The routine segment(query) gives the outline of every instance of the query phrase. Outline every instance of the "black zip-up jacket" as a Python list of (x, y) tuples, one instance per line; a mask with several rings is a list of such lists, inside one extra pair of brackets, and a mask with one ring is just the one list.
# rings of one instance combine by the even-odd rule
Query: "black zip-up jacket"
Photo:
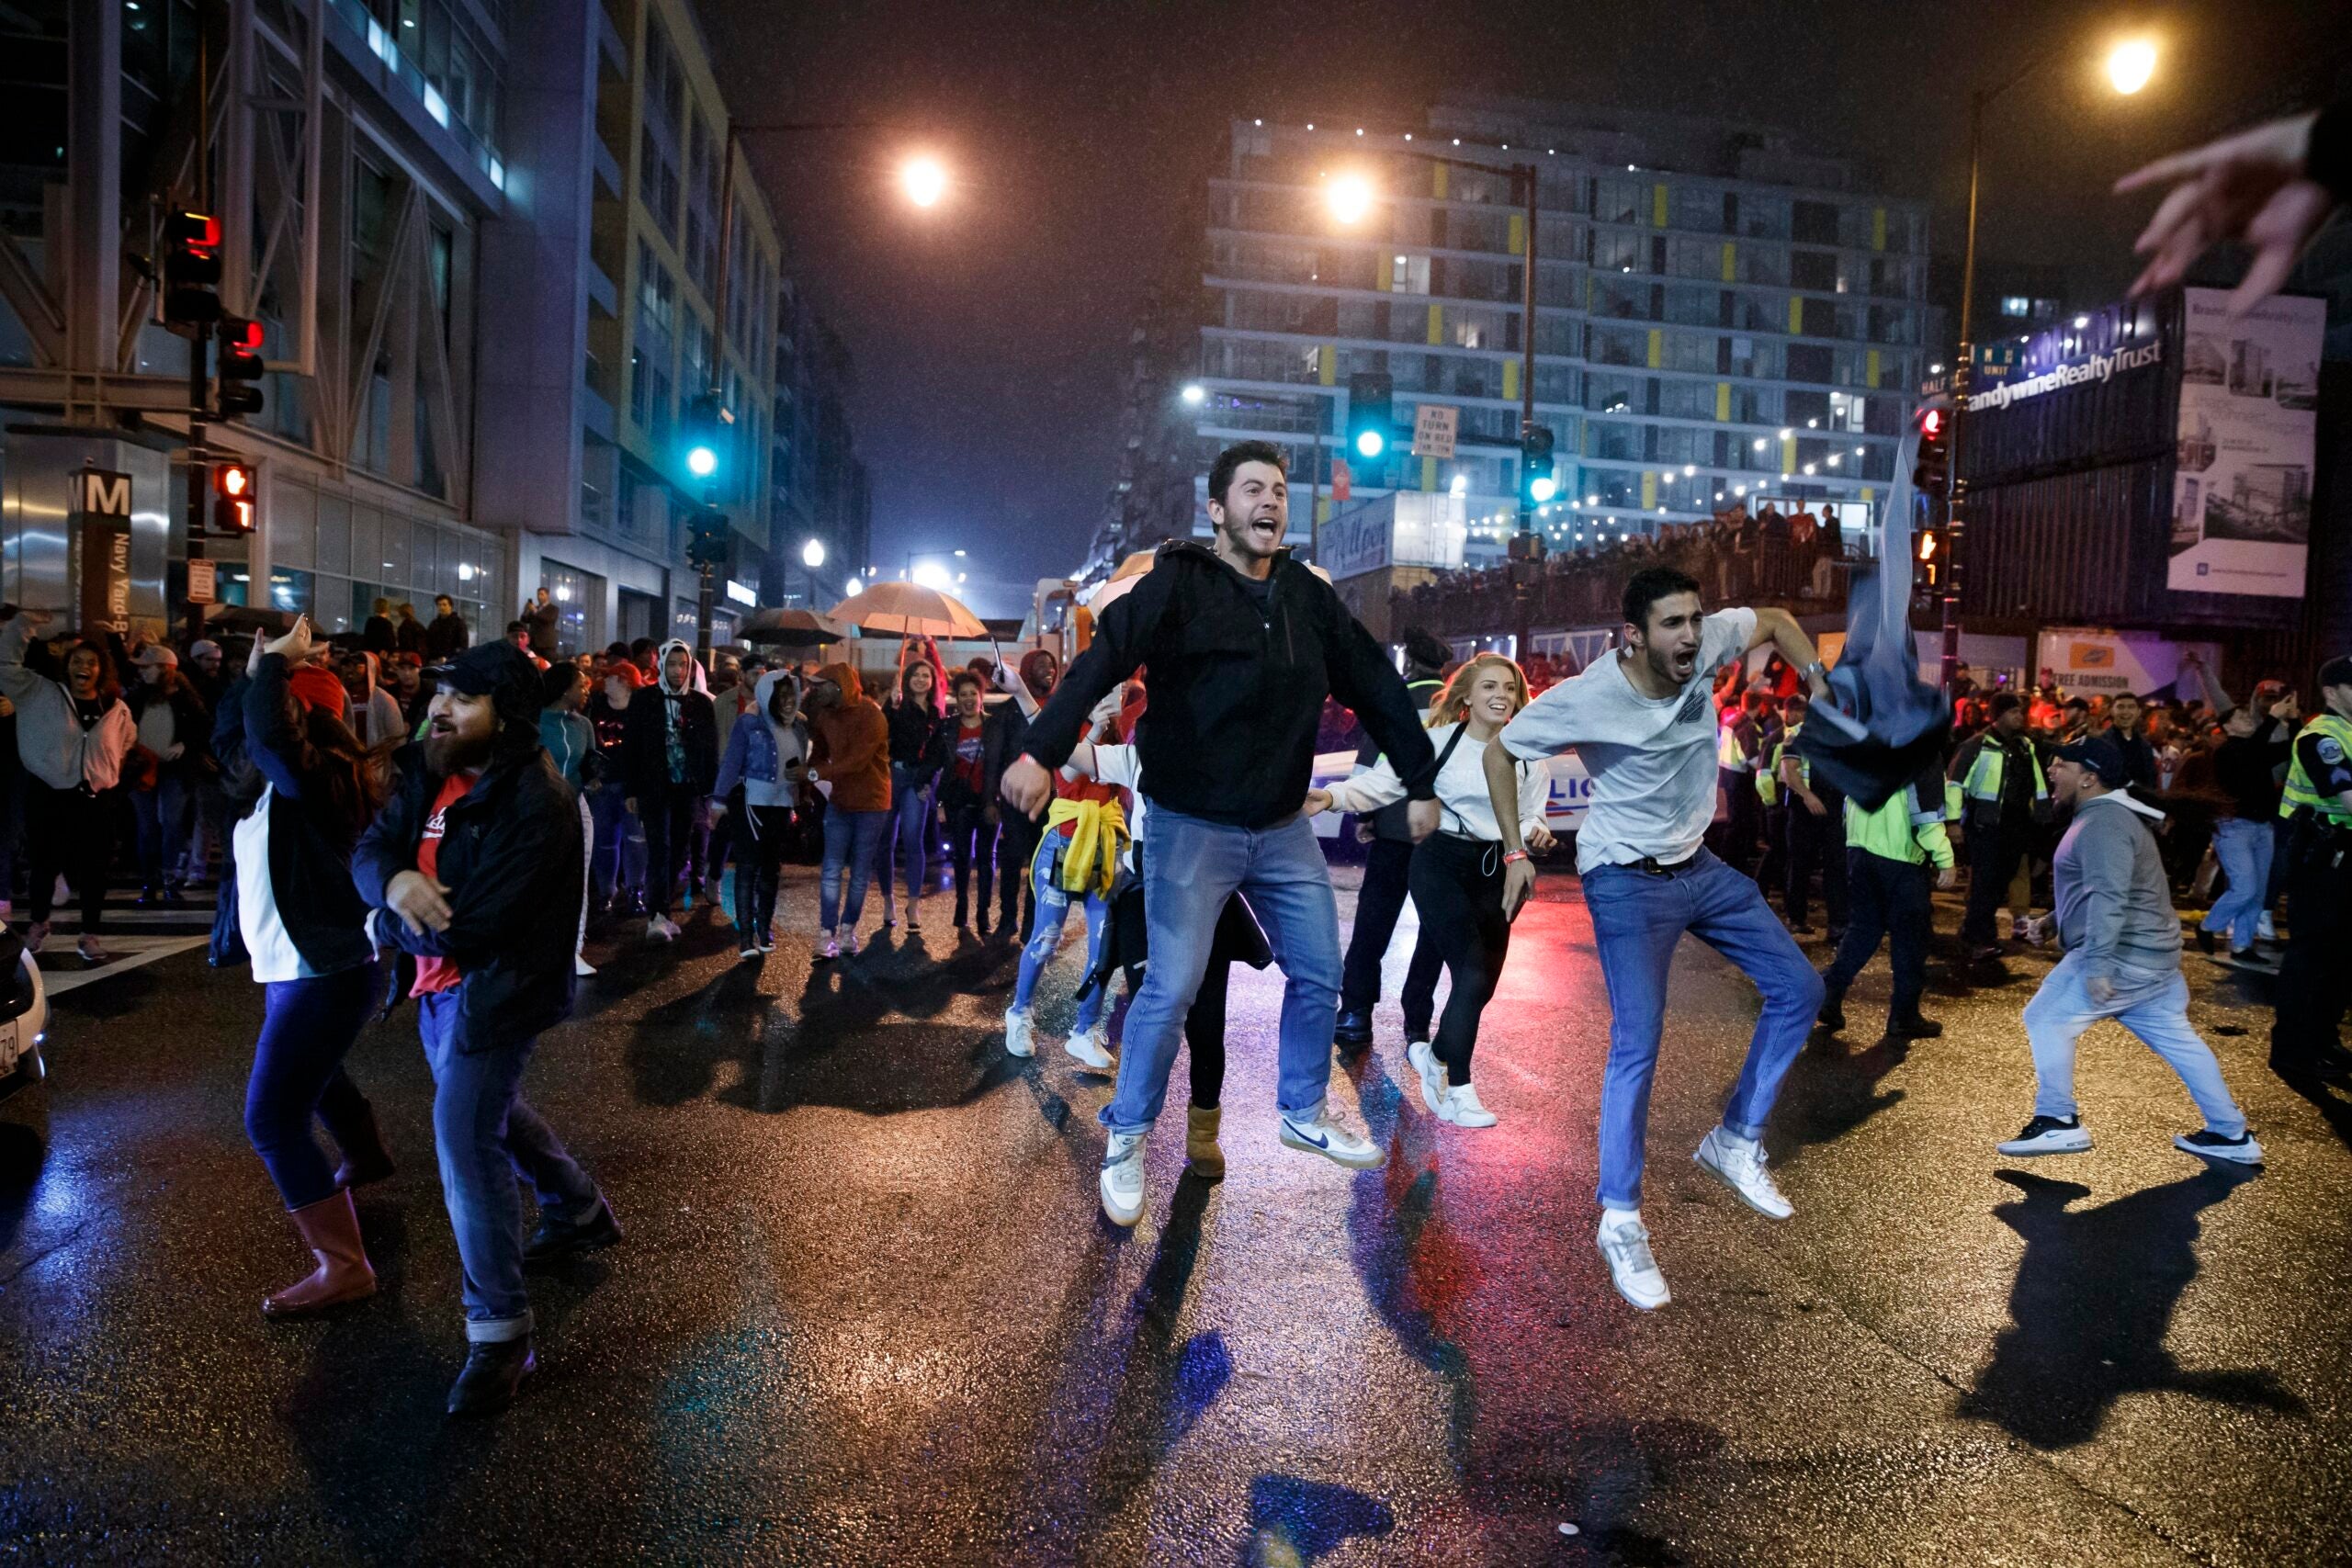
[[(657, 799), (674, 789), (692, 795), (708, 795), (715, 785), (718, 761), (715, 705), (709, 695), (691, 688), (673, 699), (659, 683), (637, 690), (624, 713), (624, 779), (630, 796), (645, 803)], [(668, 770), (666, 704), (674, 700), (682, 705), (681, 718), (688, 776), (684, 783), (673, 784)]]
[(358, 831), (337, 807), (330, 792), (302, 771), (303, 739), (288, 712), (289, 667), (282, 655), (269, 654), (222, 715), (215, 743), (249, 762), (276, 793), (266, 832), (269, 886), (280, 919), (305, 964), (322, 976), (369, 963), (374, 949), (364, 929), (368, 908), (354, 884), (351, 863)]
[(424, 746), (407, 746), (394, 755), (395, 779), (391, 798), (360, 839), (352, 855), (352, 876), (361, 898), (374, 910), (374, 936), (413, 953), (452, 959), (464, 975), (458, 991), (464, 1055), (523, 1043), (569, 1016), (574, 995), (574, 951), (584, 852), (576, 797), (534, 739), (494, 758), (469, 791), (447, 808), (436, 865), (437, 879), (450, 888), (451, 923), (447, 931), (414, 932), (386, 906), (386, 888), (398, 873), (417, 869), (417, 850), (442, 779), (427, 769)]
[(1329, 585), (1282, 550), (1273, 558), (1262, 609), (1240, 575), (1202, 544), (1180, 539), (1162, 544), (1151, 571), (1104, 613), (1091, 646), (1074, 663), (1029, 728), (1024, 752), (1051, 770), (1068, 761), (1096, 703), (1140, 667), (1148, 667), (1150, 703), (1137, 731), (1145, 794), (1156, 806), (1227, 825), (1258, 829), (1298, 813), (1310, 782), (1319, 717), (1327, 694), (1352, 708), (1417, 799), (1431, 798), (1435, 755), (1400, 675)]
[(985, 807), (996, 798), (990, 791), (990, 754), (993, 744), (1001, 744), (1001, 728), (991, 713), (982, 712), (980, 728), (982, 783), (977, 798), (962, 787), (954, 767), (956, 750), (961, 740), (962, 716), (952, 709), (935, 722), (928, 752), (932, 775), (940, 779), (939, 798), (944, 807), (975, 806)]

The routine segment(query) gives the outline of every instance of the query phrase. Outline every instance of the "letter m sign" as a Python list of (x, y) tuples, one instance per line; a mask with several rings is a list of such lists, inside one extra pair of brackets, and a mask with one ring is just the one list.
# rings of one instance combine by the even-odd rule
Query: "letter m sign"
[(78, 471), (77, 510), (87, 514), (128, 519), (131, 514), (131, 478), (126, 473), (86, 468)]

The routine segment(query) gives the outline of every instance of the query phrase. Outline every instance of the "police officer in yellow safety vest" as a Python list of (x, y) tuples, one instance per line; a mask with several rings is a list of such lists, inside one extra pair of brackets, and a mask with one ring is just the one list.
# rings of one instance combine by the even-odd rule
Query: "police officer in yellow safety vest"
[(1824, 976), (1826, 995), (1818, 1023), (1833, 1032), (1845, 1027), (1842, 998), (1854, 978), (1874, 954), (1883, 937), (1890, 939), (1893, 992), (1885, 1039), (1896, 1041), (1940, 1036), (1943, 1026), (1919, 1013), (1926, 978), (1926, 958), (1932, 932), (1932, 887), (1949, 889), (1956, 883), (1955, 859), (1945, 826), (1945, 782), (1941, 768), (1931, 762), (1928, 770), (1874, 810), (1865, 810), (1849, 798), (1846, 811), (1851, 918), (1846, 935)]
[(2278, 1002), (2270, 1043), (2270, 1066), (2288, 1080), (2352, 1077), (2352, 1055), (2343, 1048), (2338, 1026), (2352, 992), (2352, 657), (2337, 657), (2321, 667), (2318, 682), (2324, 709), (2295, 739), (2280, 811), (2293, 825), (2287, 851), (2289, 939), (2277, 989)]
[[(1997, 919), (2000, 906), (2032, 840), (2035, 826), (2049, 812), (2049, 788), (2036, 744), (2027, 730), (2027, 710), (2014, 693), (2001, 692), (1989, 700), (1992, 726), (1960, 747), (1949, 775), (1958, 785), (1972, 880), (1960, 935), (1973, 963), (2000, 956)], [(2014, 910), (2011, 931), (2017, 931), (2030, 910)]]
[(1792, 934), (1809, 934), (1811, 883), (1816, 868), (1820, 872), (1828, 940), (1833, 946), (1842, 940), (1849, 919), (1843, 818), (1844, 796), (1826, 776), (1815, 780), (1808, 761), (1794, 747), (1809, 708), (1808, 699), (1801, 693), (1783, 701), (1785, 730), (1772, 758), (1772, 770), (1784, 810), (1785, 914)]

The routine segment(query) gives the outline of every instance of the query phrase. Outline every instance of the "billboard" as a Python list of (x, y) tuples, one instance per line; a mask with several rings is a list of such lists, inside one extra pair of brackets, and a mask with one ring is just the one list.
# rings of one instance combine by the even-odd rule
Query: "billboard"
[(2305, 592), (2315, 438), (2318, 369), (2325, 321), (2324, 300), (2275, 296), (2233, 321), (2223, 289), (2185, 288), (2185, 317), (2166, 587), (2174, 592), (2301, 598)]
[(2179, 641), (2151, 632), (2120, 632), (2107, 629), (2055, 627), (2044, 630), (2040, 637), (2040, 669), (2050, 671), (2064, 693), (2087, 696), (2129, 692), (2145, 696), (2168, 693), (2183, 697), (2201, 697), (2204, 694), (2193, 677), (2183, 682), (2183, 655), (2195, 651), (2218, 680), (2222, 671), (2219, 646), (2211, 642)]

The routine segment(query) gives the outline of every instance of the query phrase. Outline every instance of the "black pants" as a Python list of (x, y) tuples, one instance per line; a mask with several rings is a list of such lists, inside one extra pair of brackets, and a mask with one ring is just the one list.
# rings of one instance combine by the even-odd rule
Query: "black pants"
[(1436, 834), (1417, 847), (1410, 870), (1410, 891), (1420, 914), (1424, 937), (1432, 939), (1450, 976), (1449, 996), (1431, 1046), (1435, 1056), (1446, 1066), (1449, 1084), (1458, 1086), (1470, 1082), (1470, 1062), (1483, 1010), (1495, 993), (1508, 953), (1510, 925), (1502, 909), (1502, 845)]
[(1817, 817), (1798, 799), (1788, 807), (1786, 829), (1787, 844), (1784, 908), (1792, 926), (1809, 925), (1812, 876), (1817, 867), (1821, 874), (1823, 900), (1830, 931), (1841, 932), (1849, 927), (1849, 909), (1846, 856), (1843, 842), (1842, 811), (1836, 807)]
[[(946, 802), (944, 813), (948, 851), (954, 866), (956, 925), (965, 925), (969, 907), (969, 888), (977, 867), (978, 931), (985, 936), (989, 931), (989, 894), (996, 871), (999, 827), (986, 820), (985, 807), (980, 800), (958, 798)], [(1012, 930), (1009, 918), (999, 928), (1008, 933)], [(1028, 861), (1020, 863), (1025, 876)]]
[(2289, 938), (2277, 990), (2278, 1000), (2270, 1042), (2271, 1066), (2284, 1070), (2308, 1065), (2329, 1046), (2340, 1046), (2339, 1025), (2352, 993), (2352, 832), (2327, 834), (2303, 825), (2289, 841)]
[(1931, 932), (1933, 869), (1895, 861), (1850, 846), (1847, 852), (1853, 908), (1848, 930), (1824, 977), (1831, 999), (1840, 998), (1860, 969), (1871, 959), (1883, 938), (1890, 942), (1893, 978), (1892, 1020), (1917, 1018), (1925, 987), (1927, 953)]
[(2004, 824), (1972, 810), (1966, 833), (1972, 883), (1960, 932), (1962, 942), (1973, 947), (1998, 942), (1998, 917), (2030, 840), (2031, 823)]
[[(1041, 822), (1023, 816), (1016, 808), (1001, 812), (1002, 827), (1000, 931), (1011, 934), (1018, 924), (1019, 939), (1025, 943), (1034, 934), (1035, 909), (1030, 870), (1043, 834)], [(988, 885), (985, 872), (980, 885), (979, 913), (985, 926)], [(962, 897), (959, 870), (958, 897), (960, 908)]]
[(25, 782), (25, 832), (28, 858), (30, 917), (34, 923), (47, 923), (52, 908), (55, 879), (62, 873), (70, 879), (80, 906), (82, 935), (94, 937), (100, 929), (107, 876), (113, 855), (119, 790), (94, 795), (78, 789), (57, 790), (28, 775)]
[(734, 889), (735, 924), (745, 940), (770, 934), (779, 883), (781, 861), (793, 831), (793, 813), (788, 807), (748, 806), (739, 790), (729, 803), (736, 871)]
[(1184, 1022), (1183, 1031), (1188, 1049), (1191, 1105), (1203, 1110), (1218, 1107), (1226, 1068), (1225, 1028), (1231, 959), (1213, 956), (1207, 964)]
[(1443, 950), (1430, 923), (1426, 910), (1422, 910), (1420, 926), (1400, 998), (1407, 1042), (1431, 1038), (1437, 983), (1443, 970)]
[(1754, 774), (1745, 771), (1718, 768), (1718, 781), (1725, 795), (1727, 817), (1718, 831), (1719, 858), (1743, 874), (1749, 874), (1755, 860), (1762, 807), (1754, 787)]
[(1792, 811), (1803, 811), (1801, 804), (1792, 805), (1785, 791), (1781, 798), (1760, 811), (1765, 848), (1755, 875), (1759, 886), (1768, 895), (1777, 887), (1785, 890), (1787, 860), (1786, 839), (1789, 818)]
[(681, 786), (639, 799), (638, 806), (647, 844), (646, 897), (649, 915), (668, 916), (682, 875), (686, 872), (694, 834), (696, 797)]
[(1415, 851), (1413, 843), (1375, 838), (1368, 846), (1352, 930), (1344, 960), (1340, 1004), (1342, 1010), (1368, 1012), (1379, 999), (1382, 964), (1408, 892), (1408, 874)]

